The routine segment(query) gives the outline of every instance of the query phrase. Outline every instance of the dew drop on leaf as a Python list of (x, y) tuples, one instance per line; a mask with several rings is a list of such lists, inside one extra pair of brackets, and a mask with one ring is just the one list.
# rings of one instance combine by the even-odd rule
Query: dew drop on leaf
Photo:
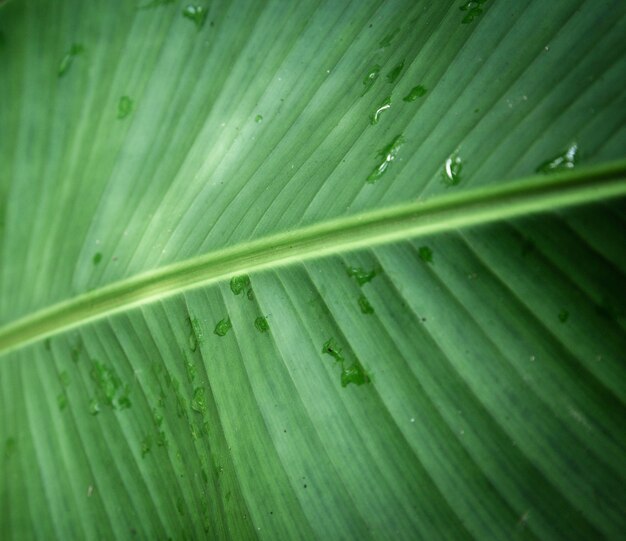
[(73, 43), (70, 48), (65, 54), (60, 62), (57, 73), (58, 77), (62, 77), (67, 73), (73, 62), (76, 57), (84, 52), (84, 48), (81, 44)]
[(402, 100), (406, 102), (411, 102), (415, 101), (419, 98), (424, 96), (427, 92), (427, 89), (421, 85), (417, 85), (411, 89), (407, 95)]
[(255, 118), (255, 122), (258, 123), (262, 123), (263, 119), (263, 116), (259, 114), (257, 114)]
[(391, 44), (394, 37), (398, 34), (400, 28), (396, 28), (388, 33), (384, 38), (380, 40), (379, 44), (379, 48), (383, 49), (387, 47)]
[(404, 61), (402, 61), (402, 62), (393, 67), (387, 74), (386, 76), (388, 83), (392, 84), (396, 82), (400, 75), (404, 67)]
[(68, 387), (70, 383), (70, 379), (69, 375), (66, 371), (62, 371), (59, 375), (59, 379), (63, 387)]
[(152, 444), (152, 439), (150, 435), (146, 435), (141, 442), (141, 455), (143, 459), (149, 452), (150, 452)]
[(118, 102), (117, 115), (117, 119), (123, 119), (130, 115), (132, 111), (133, 107), (133, 103), (129, 96), (121, 96)]
[(343, 362), (344, 360), (342, 354), (342, 350), (338, 346), (334, 338), (331, 337), (324, 343), (321, 351), (325, 354), (332, 356), (337, 362)]
[(203, 340), (203, 334), (202, 329), (199, 322), (197, 318), (193, 317), (187, 317), (186, 320), (189, 327), (189, 332), (188, 341), (189, 347), (192, 352), (195, 352), (199, 344), (201, 344)]
[(90, 414), (95, 416), (96, 415), (100, 413), (100, 406), (98, 402), (94, 397), (90, 401), (89, 406), (89, 410)]
[(238, 295), (245, 291), (250, 285), (250, 279), (248, 275), (238, 275), (231, 278), (230, 284), (230, 288), (232, 292), (236, 295)]
[(255, 319), (254, 325), (259, 332), (264, 333), (268, 331), (269, 329), (269, 324), (266, 317), (260, 316)]
[(194, 389), (193, 397), (191, 404), (191, 408), (195, 411), (199, 413), (204, 413), (206, 410), (205, 391), (205, 387), (198, 387)]
[(366, 179), (368, 183), (376, 183), (385, 173), (391, 164), (396, 158), (400, 149), (404, 143), (404, 139), (401, 135), (397, 135), (391, 142), (384, 147), (380, 149), (377, 155), (379, 159), (378, 163)]
[(232, 328), (232, 324), (230, 318), (224, 318), (218, 322), (214, 330), (215, 334), (221, 337), (225, 336), (228, 331)]
[(443, 169), (442, 175), (444, 183), (449, 186), (455, 186), (459, 184), (462, 179), (461, 174), (463, 165), (462, 160), (459, 155), (452, 155), (446, 159)]
[(376, 64), (370, 68), (367, 73), (363, 80), (363, 85), (364, 87), (361, 96), (363, 96), (370, 91), (373, 85), (378, 78), (381, 70), (381, 65)]
[(459, 9), (467, 12), (462, 20), (462, 24), (468, 24), (472, 22), (479, 16), (484, 12), (483, 4), (488, 0), (467, 0)]
[(379, 105), (374, 113), (370, 117), (370, 125), (376, 125), (379, 121), (382, 113), (391, 108), (391, 96), (386, 97)]
[(57, 401), (58, 407), (61, 411), (65, 409), (67, 405), (67, 395), (63, 392), (57, 395)]
[(166, 437), (165, 432), (161, 430), (157, 432), (155, 439), (155, 442), (158, 447), (168, 448), (168, 441)]
[(569, 170), (574, 168), (577, 164), (579, 151), (577, 143), (572, 143), (564, 152), (544, 162), (537, 167), (536, 172), (543, 173), (550, 173)]
[(346, 387), (351, 383), (358, 385), (362, 385), (368, 383), (371, 381), (369, 376), (358, 360), (353, 362), (350, 366), (342, 368), (341, 379), (341, 383), (342, 387)]
[(201, 29), (205, 22), (208, 14), (208, 10), (206, 7), (198, 5), (189, 5), (184, 8), (182, 12), (184, 17), (194, 22), (198, 31)]
[(359, 286), (363, 286), (364, 284), (369, 282), (374, 279), (380, 271), (382, 270), (378, 268), (374, 268), (369, 271), (361, 267), (351, 266), (346, 269), (348, 276), (353, 277), (357, 282)]
[(188, 359), (185, 359), (185, 367), (187, 375), (188, 381), (191, 383), (195, 380), (196, 376), (196, 368), (192, 361)]
[(374, 309), (365, 295), (361, 295), (358, 300), (358, 302), (360, 309), (363, 314), (372, 314), (374, 313)]

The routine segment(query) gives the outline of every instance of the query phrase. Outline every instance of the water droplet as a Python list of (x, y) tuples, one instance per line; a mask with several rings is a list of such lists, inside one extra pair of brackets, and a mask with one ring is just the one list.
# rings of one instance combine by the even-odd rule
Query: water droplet
[(389, 46), (391, 43), (393, 39), (397, 34), (399, 32), (399, 28), (397, 28), (387, 34), (379, 43), (379, 48), (383, 49)]
[(408, 102), (412, 102), (416, 100), (420, 97), (422, 97), (427, 93), (427, 89), (422, 85), (417, 85), (411, 89), (409, 93), (403, 98), (403, 101)]
[(389, 96), (383, 100), (377, 108), (375, 112), (370, 116), (370, 124), (373, 125), (377, 124), (383, 112), (391, 108), (391, 96)]
[(59, 375), (59, 379), (63, 387), (68, 387), (70, 383), (70, 379), (69, 375), (66, 371), (62, 371)]
[(202, 435), (198, 427), (195, 423), (191, 422), (189, 426), (190, 426), (190, 432), (194, 441), (199, 440), (202, 436)]
[(461, 173), (463, 165), (462, 160), (459, 156), (455, 154), (447, 158), (444, 165), (443, 172), (443, 180), (446, 185), (451, 186), (456, 186), (461, 180)]
[(214, 330), (215, 334), (221, 337), (225, 336), (228, 331), (232, 328), (232, 324), (230, 318), (226, 318), (221, 320), (217, 323), (217, 324)]
[(185, 359), (185, 367), (188, 379), (191, 384), (195, 379), (196, 375), (196, 368), (192, 361), (188, 359)]
[(404, 67), (405, 61), (404, 63), (404, 60), (401, 62), (389, 71), (386, 76), (388, 83), (392, 84), (396, 82), (396, 81), (399, 77)]
[(558, 316), (559, 320), (563, 323), (564, 323), (568, 320), (569, 316), (569, 312), (567, 310), (563, 309), (559, 312)]
[(338, 346), (334, 338), (331, 337), (324, 343), (321, 351), (325, 354), (332, 356), (337, 362), (343, 362), (344, 360), (342, 354), (342, 350)]
[(201, 29), (205, 22), (208, 14), (208, 10), (206, 7), (198, 5), (188, 5), (183, 9), (182, 13), (184, 17), (189, 19), (195, 23), (197, 30)]
[(199, 344), (203, 343), (203, 334), (202, 329), (199, 322), (197, 318), (186, 317), (186, 319), (189, 329), (188, 343), (191, 351), (195, 352)]
[(82, 348), (82, 344), (83, 343), (79, 342), (71, 348), (70, 354), (73, 362), (76, 363), (79, 361)]
[(479, 16), (483, 13), (484, 8), (481, 6), (488, 0), (467, 0), (459, 9), (462, 11), (466, 11), (467, 13), (462, 20), (462, 24), (468, 24), (472, 22)]
[(128, 385), (123, 385), (114, 368), (106, 365), (97, 361), (93, 361), (92, 367), (90, 374), (92, 379), (96, 385), (96, 397), (94, 400), (98, 406), (98, 411), (100, 411), (99, 404), (101, 403), (114, 409), (124, 410), (130, 408), (131, 404), (128, 396), (129, 390)]
[(361, 312), (365, 314), (372, 314), (374, 313), (374, 309), (369, 302), (366, 296), (365, 295), (361, 295), (358, 300), (358, 302)]
[(152, 439), (150, 435), (146, 435), (141, 442), (141, 455), (143, 459), (149, 452), (150, 452), (152, 443)]
[(73, 62), (76, 57), (84, 52), (84, 48), (81, 44), (73, 43), (62, 59), (59, 65), (57, 73), (58, 77), (61, 77), (65, 75), (71, 66)]
[(89, 410), (90, 414), (95, 416), (96, 415), (100, 412), (100, 406), (98, 402), (94, 397), (90, 401), (89, 406)]
[(57, 396), (57, 402), (59, 410), (64, 410), (67, 405), (67, 395), (63, 392)]
[(361, 385), (371, 381), (369, 376), (361, 364), (358, 359), (353, 361), (350, 365), (346, 367), (346, 362), (341, 350), (338, 346), (334, 338), (331, 337), (323, 344), (322, 353), (332, 356), (341, 367), (341, 374), (340, 381), (342, 387), (346, 387), (348, 384), (353, 383), (357, 385)]
[(362, 385), (371, 382), (370, 377), (364, 369), (360, 362), (356, 360), (348, 367), (343, 366), (341, 376), (341, 386), (346, 387), (351, 383), (358, 385)]
[(255, 122), (257, 123), (261, 123), (263, 120), (263, 116), (259, 114), (257, 114), (255, 118)]
[(577, 143), (572, 143), (564, 152), (542, 163), (536, 170), (536, 172), (543, 173), (550, 173), (568, 170), (574, 168), (577, 163), (579, 151)]
[(268, 332), (269, 328), (269, 324), (266, 318), (267, 317), (260, 316), (255, 319), (255, 320), (254, 324), (258, 331), (262, 333)]
[(132, 111), (133, 107), (133, 103), (131, 99), (127, 96), (121, 96), (118, 103), (117, 116), (118, 119), (123, 119), (127, 117)]
[(421, 260), (426, 263), (432, 263), (433, 261), (433, 253), (431, 249), (426, 246), (422, 246), (418, 248), (418, 253)]
[(100, 263), (102, 259), (102, 254), (99, 252), (95, 254), (92, 259), (94, 265), (96, 265)]
[(193, 397), (191, 404), (191, 408), (195, 411), (202, 414), (206, 411), (205, 391), (205, 387), (198, 387), (194, 389)]
[(168, 446), (168, 441), (164, 432), (163, 430), (157, 432), (155, 440), (156, 445), (159, 447), (167, 448)]
[(370, 91), (373, 85), (378, 78), (380, 74), (381, 66), (377, 64), (371, 68), (366, 75), (363, 80), (363, 85), (364, 87), (361, 96), (363, 96)]
[(116, 409), (120, 410), (129, 409), (132, 405), (128, 395), (129, 388), (125, 387), (124, 394), (120, 396), (117, 400)]
[(248, 275), (241, 275), (232, 277), (230, 283), (230, 288), (232, 292), (236, 295), (238, 295), (245, 291), (250, 285), (250, 279)]
[(368, 271), (361, 267), (352, 266), (347, 268), (347, 272), (348, 276), (355, 278), (359, 286), (361, 286), (371, 281), (376, 276), (381, 272), (381, 269), (377, 267), (372, 269)]
[(374, 183), (379, 180), (388, 169), (391, 163), (395, 160), (400, 149), (404, 143), (404, 138), (400, 135), (398, 135), (387, 145), (378, 151), (377, 156), (380, 160), (367, 178), (367, 183)]

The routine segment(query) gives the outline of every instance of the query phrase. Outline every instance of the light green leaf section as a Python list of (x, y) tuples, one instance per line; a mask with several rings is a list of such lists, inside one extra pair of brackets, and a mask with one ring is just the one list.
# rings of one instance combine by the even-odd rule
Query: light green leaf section
[(16, 1), (0, 4), (0, 537), (4, 539), (619, 539), (626, 529), (626, 387), (625, 235), (626, 231), (626, 5), (618, 0), (582, 1), (198, 2)]

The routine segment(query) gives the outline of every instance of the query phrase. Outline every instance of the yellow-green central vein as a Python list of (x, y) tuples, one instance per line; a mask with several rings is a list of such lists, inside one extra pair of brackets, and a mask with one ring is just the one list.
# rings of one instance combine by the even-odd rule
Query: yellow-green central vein
[(607, 199), (626, 195), (626, 160), (605, 165), (546, 176), (535, 176), (501, 186), (480, 189), (411, 203), (325, 222), (226, 248), (117, 282), (37, 312), (0, 329), (0, 355), (50, 335), (58, 333), (115, 313), (239, 274), (283, 266), (298, 261), (321, 257), (344, 251), (379, 245), (418, 236), (509, 219), (534, 213)]

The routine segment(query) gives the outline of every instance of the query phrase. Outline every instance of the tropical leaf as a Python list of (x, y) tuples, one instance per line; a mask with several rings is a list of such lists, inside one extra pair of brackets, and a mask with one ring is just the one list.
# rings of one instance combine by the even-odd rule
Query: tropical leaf
[(0, 7), (0, 233), (0, 531), (5, 539), (249, 539), (619, 539), (626, 529), (625, 335), (626, 107), (626, 4), (617, 0), (544, 2), (540, 1), (178, 2), (171, 0), (132, 2), (15, 0)]

